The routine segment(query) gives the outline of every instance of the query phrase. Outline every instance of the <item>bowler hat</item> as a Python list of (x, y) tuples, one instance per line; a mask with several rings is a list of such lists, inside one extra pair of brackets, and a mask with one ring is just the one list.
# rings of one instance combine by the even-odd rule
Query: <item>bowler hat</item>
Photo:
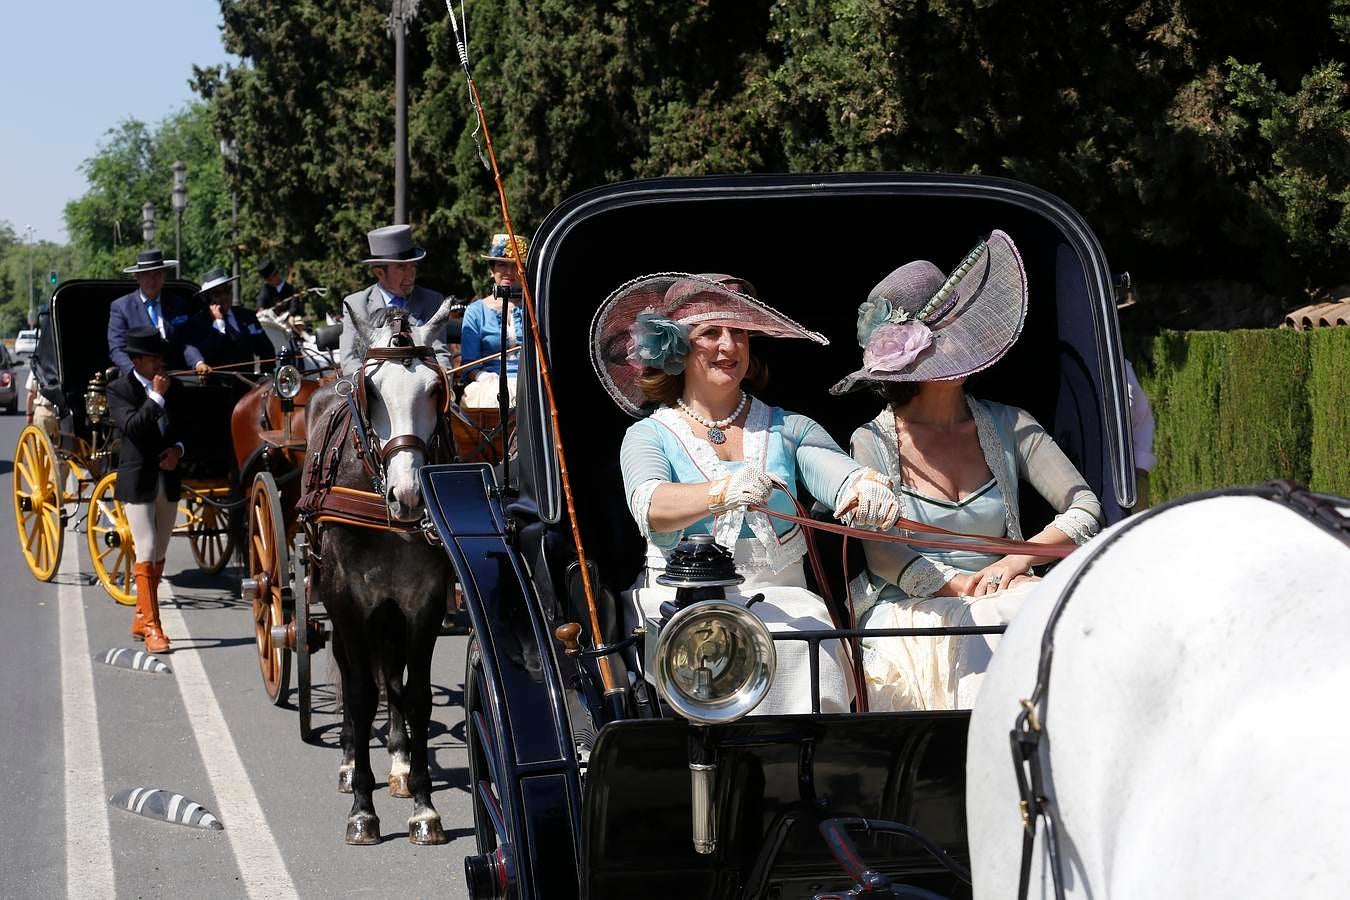
[(156, 328), (148, 326), (142, 326), (129, 331), (126, 338), (125, 351), (128, 356), (166, 356), (169, 346)]
[(216, 288), (230, 283), (237, 280), (238, 276), (231, 276), (222, 268), (217, 267), (204, 274), (201, 279), (202, 286), (198, 294), (204, 295)]
[(177, 266), (178, 260), (164, 259), (163, 251), (158, 249), (149, 249), (139, 253), (135, 264), (123, 269), (124, 274), (135, 274), (172, 268)]
[(257, 266), (256, 272), (261, 278), (266, 279), (277, 273), (278, 269), (274, 262), (270, 259), (263, 259)]
[(414, 246), (412, 242), (411, 226), (403, 224), (387, 226), (375, 229), (367, 233), (370, 257), (362, 261), (366, 264), (372, 265), (402, 262), (414, 262), (426, 257), (426, 252), (423, 248)]

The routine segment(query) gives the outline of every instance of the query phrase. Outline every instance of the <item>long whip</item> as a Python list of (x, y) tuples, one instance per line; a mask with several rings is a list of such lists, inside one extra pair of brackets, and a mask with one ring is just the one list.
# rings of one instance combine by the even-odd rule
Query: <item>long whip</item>
[[(560, 479), (574, 543), (577, 552), (582, 582), (592, 634), (597, 644), (603, 641), (594, 589), (579, 527), (562, 438), (558, 408), (548, 363), (544, 350), (532, 292), (526, 277), (509, 209), (509, 205), (480, 96), (472, 75), (466, 48), (451, 0), (446, 1), (460, 64), (466, 78), (482, 141), (478, 153), (492, 174), (498, 195), (501, 212), (522, 289), (523, 305), (530, 322), (533, 346), (549, 410), (552, 435), (559, 466)], [(607, 656), (595, 657), (606, 697), (624, 691), (618, 684)]]

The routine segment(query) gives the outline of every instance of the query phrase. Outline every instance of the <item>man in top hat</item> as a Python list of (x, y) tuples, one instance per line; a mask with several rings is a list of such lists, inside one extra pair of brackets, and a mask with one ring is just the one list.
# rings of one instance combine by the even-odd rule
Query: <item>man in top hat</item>
[[(424, 324), (439, 310), (444, 298), (436, 292), (415, 286), (418, 262), (427, 255), (424, 249), (413, 245), (410, 225), (384, 226), (368, 232), (369, 258), (362, 261), (370, 267), (377, 283), (344, 298), (344, 307), (365, 322), (376, 310), (393, 307), (406, 309), (414, 325)], [(340, 365), (344, 374), (350, 374), (359, 368), (361, 361), (356, 344), (356, 326), (351, 315), (344, 315), (340, 344)], [(444, 324), (431, 342), (439, 363), (446, 368), (452, 368), (452, 356), (447, 340), (458, 342), (459, 334), (449, 335)]]
[(139, 253), (135, 265), (123, 269), (124, 273), (134, 275), (138, 285), (137, 289), (115, 300), (111, 306), (107, 330), (110, 360), (124, 375), (132, 371), (132, 362), (125, 348), (128, 333), (135, 328), (154, 328), (169, 345), (167, 363), (172, 366), (181, 365), (181, 353), (177, 348), (176, 332), (189, 321), (190, 310), (186, 300), (162, 291), (168, 271), (178, 265), (176, 260), (165, 260), (161, 250), (151, 249)]
[(288, 312), (293, 313), (297, 312), (298, 299), (291, 299), (289, 303), (281, 302), (295, 297), (296, 293), (294, 286), (285, 280), (281, 272), (272, 260), (266, 259), (258, 264), (257, 271), (263, 282), (256, 296), (255, 308), (260, 311), (265, 310), (272, 310), (278, 315)]
[(178, 410), (181, 392), (165, 371), (165, 356), (171, 348), (154, 326), (146, 325), (128, 330), (122, 347), (133, 368), (108, 384), (107, 396), (110, 419), (122, 434), (114, 496), (123, 505), (132, 534), (136, 558), (134, 569), (137, 603), (131, 633), (137, 640), (145, 640), (147, 650), (158, 653), (170, 650), (170, 643), (161, 630), (157, 592), (181, 493), (181, 461), (185, 453)]
[(232, 302), (232, 284), (239, 276), (230, 276), (221, 268), (215, 268), (202, 276), (202, 287), (199, 293), (207, 305), (206, 309), (193, 316), (183, 331), (183, 352), (186, 364), (200, 375), (208, 374), (213, 367), (245, 363), (254, 359), (271, 360), (276, 354), (273, 346), (254, 313), (242, 308), (234, 308)]

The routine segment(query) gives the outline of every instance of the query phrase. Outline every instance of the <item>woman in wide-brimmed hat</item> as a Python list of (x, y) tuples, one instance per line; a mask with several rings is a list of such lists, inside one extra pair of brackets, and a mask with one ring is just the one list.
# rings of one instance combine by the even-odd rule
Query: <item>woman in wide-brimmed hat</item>
[[(627, 430), (621, 452), (624, 487), (631, 513), (648, 544), (646, 567), (628, 596), (632, 616), (657, 616), (663, 600), (673, 599), (674, 589), (656, 584), (669, 552), (687, 535), (708, 535), (733, 552), (737, 570), (747, 581), (727, 594), (733, 603), (763, 593), (765, 600), (750, 607), (774, 631), (833, 627), (824, 600), (807, 589), (802, 562), (807, 540), (798, 526), (746, 508), (758, 504), (791, 513), (798, 483), (842, 515), (865, 527), (889, 527), (897, 509), (887, 481), (848, 458), (823, 428), (806, 417), (766, 405), (752, 395), (767, 379), (766, 370), (750, 352), (751, 335), (801, 338), (823, 344), (827, 341), (757, 300), (749, 283), (729, 276), (657, 274), (624, 284), (605, 301), (591, 325), (592, 364), (606, 389), (624, 411), (635, 416), (655, 410)], [(779, 643), (778, 675), (757, 712), (810, 712), (810, 668), (804, 643)], [(820, 679), (822, 712), (848, 711), (853, 693), (846, 655), (838, 641), (822, 643)]]
[[(516, 260), (523, 266), (528, 250), (527, 239), (517, 236), (513, 244), (508, 234), (495, 234), (482, 258), (489, 262), (492, 284), (487, 295), (474, 301), (466, 308), (462, 324), (461, 359), (466, 365), (512, 348), (518, 348), (523, 338), (523, 314), (519, 297), (520, 281)], [(500, 359), (493, 358), (466, 372), (466, 384), (462, 400), (464, 406), (473, 408), (496, 407), (499, 402)], [(519, 352), (511, 352), (505, 362), (510, 404), (515, 406), (516, 376), (519, 365)], [(502, 339), (503, 317), (508, 323), (505, 348)]]
[[(931, 261), (914, 261), (894, 271), (871, 291), (858, 313), (858, 343), (864, 348), (863, 366), (831, 389), (837, 395), (868, 384), (887, 401), (877, 417), (854, 432), (850, 448), (855, 459), (890, 476), (903, 517), (968, 534), (1023, 540), (1018, 498), (1019, 478), (1027, 481), (1059, 514), (1028, 541), (1049, 544), (1083, 543), (1099, 531), (1102, 507), (1086, 482), (1038, 422), (1022, 409), (970, 397), (963, 388), (967, 377), (996, 363), (1020, 336), (1027, 310), (1026, 276), (1017, 249), (1006, 233), (995, 230), (946, 277)], [(861, 626), (876, 628), (998, 624), (1015, 612), (1025, 583), (1033, 578), (1031, 566), (1048, 558), (992, 555), (970, 551), (916, 549), (895, 543), (866, 542), (867, 569), (852, 593)], [(972, 706), (992, 643), (977, 636), (962, 638), (887, 638), (865, 641), (864, 663), (871, 709), (964, 708)]]

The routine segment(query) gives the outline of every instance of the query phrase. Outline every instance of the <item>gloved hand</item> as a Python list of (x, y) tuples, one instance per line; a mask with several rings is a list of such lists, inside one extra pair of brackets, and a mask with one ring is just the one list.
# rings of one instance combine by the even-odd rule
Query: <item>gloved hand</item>
[(863, 474), (856, 478), (841, 498), (834, 512), (835, 518), (855, 527), (889, 530), (900, 516), (900, 506), (895, 497), (889, 478), (872, 469), (864, 469)]
[(766, 503), (774, 487), (767, 474), (760, 468), (747, 464), (730, 476), (711, 482), (709, 486), (709, 509), (715, 513), (720, 513), (732, 508)]

